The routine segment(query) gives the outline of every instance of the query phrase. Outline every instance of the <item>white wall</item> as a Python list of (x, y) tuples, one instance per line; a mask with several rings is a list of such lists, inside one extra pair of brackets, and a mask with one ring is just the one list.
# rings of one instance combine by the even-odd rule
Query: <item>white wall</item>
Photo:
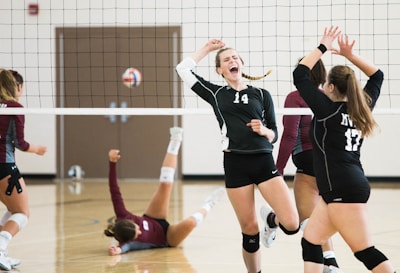
[[(210, 38), (222, 38), (228, 46), (236, 48), (244, 60), (248, 74), (260, 75), (272, 67), (273, 73), (266, 79), (252, 84), (268, 89), (272, 93), (277, 110), (281, 108), (286, 94), (292, 90), (292, 70), (299, 57), (318, 44), (323, 28), (326, 24), (339, 25), (345, 32), (357, 40), (356, 49), (379, 65), (385, 73), (386, 79), (377, 108), (391, 109), (400, 108), (400, 35), (398, 31), (400, 20), (396, 12), (400, 7), (400, 3), (377, 0), (373, 1), (337, 0), (331, 5), (322, 1), (278, 0), (274, 1), (252, 0), (236, 0), (203, 1), (193, 0), (146, 1), (130, 0), (98, 1), (36, 0), (40, 7), (39, 16), (28, 16), (26, 1), (4, 0), (2, 4), (0, 20), (0, 67), (17, 69), (25, 76), (26, 84), (22, 103), (28, 108), (50, 108), (55, 106), (55, 28), (59, 26), (127, 26), (182, 25), (182, 58), (201, 46)], [(183, 161), (183, 174), (188, 175), (223, 175), (219, 130), (214, 115), (185, 115), (183, 119), (185, 134), (182, 153)], [(399, 132), (400, 115), (377, 116), (382, 132), (365, 142), (362, 155), (368, 176), (400, 176), (397, 160), (400, 148), (393, 144)], [(51, 115), (29, 115), (26, 124), (26, 134), (29, 142), (48, 145), (48, 153), (43, 157), (18, 153), (17, 161), (22, 173), (55, 174), (56, 163), (55, 117)], [(210, 80), (223, 83), (213, 69), (213, 55), (200, 62), (197, 72)], [(185, 87), (184, 98), (184, 108), (209, 108)], [(343, 59), (325, 54), (324, 61), (329, 66), (336, 63), (343, 63)], [(294, 166), (288, 166), (287, 175), (294, 174)], [(275, 155), (278, 148), (278, 142), (275, 146)]]

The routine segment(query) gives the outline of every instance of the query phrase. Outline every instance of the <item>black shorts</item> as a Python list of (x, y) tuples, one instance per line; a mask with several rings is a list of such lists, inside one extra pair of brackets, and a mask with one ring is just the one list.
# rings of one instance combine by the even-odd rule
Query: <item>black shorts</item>
[(2, 179), (7, 176), (9, 175), (13, 176), (17, 176), (19, 180), (20, 177), (21, 179), (21, 175), (18, 168), (15, 163), (0, 163), (0, 179)]
[(364, 183), (366, 184), (361, 187), (359, 187), (350, 191), (345, 189), (344, 190), (340, 190), (332, 191), (321, 194), (321, 196), (323, 199), (327, 204), (332, 203), (367, 203), (368, 200), (370, 196), (371, 189), (369, 183)]
[(236, 188), (252, 184), (259, 184), (270, 179), (281, 175), (277, 169), (272, 155), (271, 153), (247, 154), (241, 154), (228, 152), (224, 152), (224, 159), (225, 183), (226, 188)]
[(11, 176), (8, 180), (8, 186), (5, 193), (8, 195), (11, 195), (13, 191), (14, 187), (15, 187), (18, 193), (22, 193), (22, 188), (18, 180), (22, 177), (18, 168), (15, 163), (0, 163), (0, 179), (2, 179), (8, 176), (8, 175), (12, 175)]
[(292, 156), (292, 160), (297, 169), (295, 173), (303, 173), (315, 177), (315, 175), (313, 167), (313, 154), (312, 150), (308, 150), (297, 154)]

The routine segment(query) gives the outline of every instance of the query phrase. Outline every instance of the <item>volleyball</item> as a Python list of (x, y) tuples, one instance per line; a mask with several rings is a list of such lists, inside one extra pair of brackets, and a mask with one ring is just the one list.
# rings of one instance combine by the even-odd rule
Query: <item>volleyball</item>
[(128, 88), (135, 87), (139, 86), (141, 82), (142, 77), (141, 72), (137, 69), (132, 67), (127, 69), (126, 69), (122, 76), (122, 78), (124, 85), (128, 87)]

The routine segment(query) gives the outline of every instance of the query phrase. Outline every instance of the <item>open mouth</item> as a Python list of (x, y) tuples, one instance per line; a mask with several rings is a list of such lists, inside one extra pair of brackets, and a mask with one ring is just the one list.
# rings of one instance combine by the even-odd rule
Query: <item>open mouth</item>
[(234, 74), (237, 73), (238, 73), (238, 67), (234, 66), (235, 67), (231, 67), (229, 70), (230, 72)]

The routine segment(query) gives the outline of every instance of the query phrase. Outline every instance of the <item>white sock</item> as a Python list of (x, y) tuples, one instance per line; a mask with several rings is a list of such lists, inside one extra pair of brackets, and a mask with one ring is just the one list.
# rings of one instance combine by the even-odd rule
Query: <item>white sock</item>
[(202, 213), (198, 212), (195, 213), (191, 215), (195, 220), (196, 222), (196, 226), (197, 226), (203, 221), (204, 217)]
[(6, 251), (9, 243), (12, 238), (12, 236), (9, 232), (5, 231), (1, 231), (0, 234), (0, 250)]
[(208, 212), (212, 209), (213, 205), (212, 207), (212, 204), (211, 204), (207, 202), (207, 203), (204, 204), (202, 208), (206, 210)]
[(181, 141), (179, 140), (173, 140), (171, 139), (168, 146), (167, 151), (169, 153), (176, 155), (180, 152), (179, 151), (181, 145)]
[(225, 188), (223, 187), (219, 187), (212, 192), (210, 196), (207, 197), (204, 203), (202, 208), (203, 208), (208, 212), (219, 202), (225, 192)]
[(179, 127), (174, 127), (170, 128), (170, 141), (166, 152), (177, 155), (179, 151), (181, 145), (183, 133), (183, 129)]
[(334, 251), (324, 251), (323, 253), (323, 257), (326, 259), (333, 258), (335, 258), (335, 254)]

